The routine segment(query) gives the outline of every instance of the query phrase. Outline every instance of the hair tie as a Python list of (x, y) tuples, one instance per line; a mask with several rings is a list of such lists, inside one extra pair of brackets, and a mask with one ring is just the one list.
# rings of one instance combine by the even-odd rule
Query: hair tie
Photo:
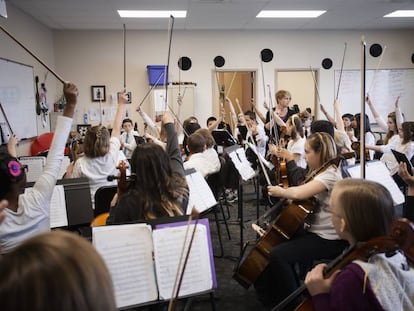
[(7, 164), (8, 166), (9, 174), (14, 177), (17, 177), (21, 175), (22, 171), (21, 165), (16, 160), (12, 160)]
[(102, 135), (102, 126), (99, 126), (96, 133), (96, 138), (100, 138)]

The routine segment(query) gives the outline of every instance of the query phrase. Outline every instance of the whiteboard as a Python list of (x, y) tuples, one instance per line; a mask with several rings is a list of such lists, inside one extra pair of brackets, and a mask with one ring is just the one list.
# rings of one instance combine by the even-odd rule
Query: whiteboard
[[(38, 135), (37, 126), (35, 92), (33, 67), (2, 58), (0, 58), (0, 102), (13, 131), (19, 140), (34, 137)], [(4, 132), (4, 127), (5, 119), (0, 109), (0, 123)]]
[[(366, 92), (370, 94), (371, 100), (377, 109), (378, 113), (382, 116), (385, 122), (387, 121), (387, 115), (391, 112), (395, 110), (395, 101), (397, 96), (401, 96), (399, 102), (401, 110), (406, 116), (406, 120), (412, 119), (408, 116), (412, 109), (412, 102), (414, 98), (414, 69), (384, 69), (380, 70), (366, 70), (366, 81), (365, 86)], [(338, 97), (341, 103), (341, 114), (348, 113), (354, 114), (361, 112), (361, 74), (360, 70), (343, 70)], [(335, 95), (338, 89), (338, 85), (340, 74), (340, 70), (335, 70)], [(368, 106), (366, 106), (366, 112), (370, 119), (371, 123), (376, 123), (370, 111)]]

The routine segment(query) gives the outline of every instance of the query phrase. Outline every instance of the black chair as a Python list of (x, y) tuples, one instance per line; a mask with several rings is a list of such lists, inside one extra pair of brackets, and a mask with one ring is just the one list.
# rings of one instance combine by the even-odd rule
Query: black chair
[[(217, 228), (217, 232), (220, 246), (220, 250), (221, 252), (219, 257), (223, 257), (224, 253), (224, 249), (221, 235), (220, 220), (224, 222), (229, 240), (231, 240), (231, 237), (226, 217), (224, 212), (222, 200), (225, 200), (225, 194), (223, 181), (222, 177), (221, 170), (218, 172), (210, 175), (206, 177), (206, 180), (215, 197), (217, 204), (213, 206), (211, 210), (214, 214), (216, 224)], [(220, 208), (223, 219), (219, 219), (218, 212)]]
[(94, 213), (94, 217), (96, 217), (101, 214), (106, 213), (108, 213), (110, 209), (110, 203), (117, 191), (117, 186), (103, 186), (99, 188), (98, 188), (96, 192), (95, 191), (94, 202), (95, 206)]

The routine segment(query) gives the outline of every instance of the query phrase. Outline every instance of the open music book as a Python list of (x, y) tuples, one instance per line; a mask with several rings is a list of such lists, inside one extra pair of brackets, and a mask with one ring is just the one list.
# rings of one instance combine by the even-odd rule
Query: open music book
[[(188, 227), (186, 222), (157, 225), (153, 231), (149, 224), (132, 224), (94, 227), (92, 234), (94, 245), (103, 258), (111, 274), (115, 292), (117, 307), (124, 308), (159, 300), (166, 300), (171, 298), (174, 285), (176, 281), (177, 269), (180, 259), (185, 238), (187, 237), (185, 245), (186, 251), (194, 227), (194, 223)], [(203, 293), (216, 287), (216, 281), (214, 263), (209, 228), (208, 219), (199, 219), (194, 239), (179, 293), (180, 297)]]
[[(405, 198), (403, 194), (392, 177), (389, 171), (383, 162), (379, 161), (370, 161), (365, 164), (365, 176), (367, 180), (375, 181), (381, 184), (386, 188), (387, 188), (392, 196), (395, 205), (401, 204), (405, 202)], [(347, 175), (353, 178), (361, 178), (360, 164), (356, 164), (356, 165), (344, 167), (344, 170)]]
[(244, 149), (237, 145), (235, 145), (225, 149), (225, 151), (229, 156), (233, 163), (235, 167), (244, 181), (248, 180), (255, 176), (256, 174), (252, 167), (251, 166), (250, 162), (247, 160)]
[(199, 213), (201, 213), (216, 205), (217, 203), (213, 193), (204, 177), (200, 173), (193, 168), (185, 170), (186, 178), (189, 189), (189, 200), (186, 212), (187, 215), (191, 214), (193, 206)]

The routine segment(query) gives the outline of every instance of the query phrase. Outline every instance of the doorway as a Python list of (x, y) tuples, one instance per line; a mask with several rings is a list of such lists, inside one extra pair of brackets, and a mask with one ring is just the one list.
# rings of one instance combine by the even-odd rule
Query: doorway
[[(256, 71), (243, 70), (237, 71), (217, 71), (212, 72), (213, 86), (213, 107), (212, 111), (214, 116), (218, 116), (222, 102), (224, 106), (226, 115), (225, 119), (225, 123), (232, 124), (230, 109), (229, 105), (226, 104), (225, 97), (229, 97), (233, 104), (236, 114), (252, 109), (251, 106), (251, 99), (255, 99), (256, 91), (255, 81)], [(238, 99), (240, 105), (241, 111), (240, 110), (236, 103), (236, 99)]]
[[(276, 70), (276, 80), (277, 90), (287, 90), (291, 93), (292, 97), (290, 107), (293, 108), (296, 104), (301, 112), (307, 108), (311, 108), (311, 113), (314, 117), (317, 111), (318, 97), (317, 85), (318, 83), (318, 70), (300, 70), (292, 70)], [(314, 78), (316, 82), (315, 86)]]

